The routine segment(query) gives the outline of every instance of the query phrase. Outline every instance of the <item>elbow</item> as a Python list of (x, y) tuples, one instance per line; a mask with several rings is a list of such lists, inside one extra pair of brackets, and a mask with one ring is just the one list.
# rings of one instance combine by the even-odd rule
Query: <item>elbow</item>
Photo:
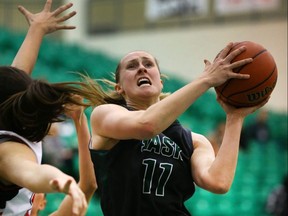
[(231, 189), (227, 187), (221, 187), (223, 188), (219, 188), (213, 193), (220, 194), (225, 194)]
[[(213, 193), (218, 194), (223, 194), (227, 193), (230, 190), (232, 183), (233, 182), (226, 179), (220, 178), (215, 178), (214, 176), (214, 178), (204, 181), (199, 181), (198, 183), (199, 183), (198, 185), (204, 189)], [(196, 181), (196, 185), (197, 183)]]
[(141, 127), (139, 128), (141, 128), (139, 132), (140, 132), (140, 138), (143, 139), (150, 139), (154, 137), (160, 133), (161, 131), (160, 132), (156, 124), (152, 122), (143, 122), (142, 124), (141, 122)]
[(136, 129), (135, 133), (137, 139), (142, 139), (147, 140), (152, 138), (159, 134), (165, 129), (163, 125), (162, 121), (161, 121), (153, 116), (149, 115), (146, 114), (146, 112), (142, 112), (142, 114), (138, 115), (134, 121), (135, 124), (133, 124), (133, 129)]
[(232, 185), (234, 177), (234, 172), (233, 175), (230, 173), (227, 174), (226, 172), (220, 173), (219, 172), (215, 175), (211, 176), (213, 180), (211, 183), (212, 184), (213, 192), (217, 194), (223, 194), (228, 193)]
[(88, 197), (89, 197), (94, 194), (98, 187), (96, 181), (94, 181), (92, 182), (92, 181), (90, 182), (87, 184), (88, 183), (82, 184), (80, 182), (79, 186), (87, 198)]
[(93, 192), (93, 195), (94, 193), (97, 189), (98, 187), (96, 181), (93, 182), (93, 183), (89, 185), (89, 191)]
[(230, 189), (231, 187), (231, 183), (223, 181), (219, 181), (213, 188), (212, 192), (218, 194), (223, 194), (227, 193)]
[(94, 181), (94, 183), (89, 185), (89, 188), (88, 186), (86, 191), (83, 191), (85, 195), (87, 202), (91, 202), (89, 201), (93, 198), (92, 197), (95, 193), (98, 187), (96, 181)]

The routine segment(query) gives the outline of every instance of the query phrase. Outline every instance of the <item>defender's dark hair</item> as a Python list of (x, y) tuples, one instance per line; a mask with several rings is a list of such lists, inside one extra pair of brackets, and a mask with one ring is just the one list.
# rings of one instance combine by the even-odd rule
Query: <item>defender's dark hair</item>
[(7, 130), (12, 131), (26, 138), (31, 141), (41, 141), (48, 133), (52, 122), (64, 121), (63, 115), (65, 112), (65, 104), (72, 104), (81, 105), (87, 107), (88, 104), (78, 101), (72, 96), (75, 94), (85, 97), (85, 93), (81, 91), (80, 87), (73, 84), (81, 84), (76, 82), (58, 83), (50, 83), (40, 80), (34, 80), (27, 74), (23, 71), (11, 66), (0, 66), (0, 130)]

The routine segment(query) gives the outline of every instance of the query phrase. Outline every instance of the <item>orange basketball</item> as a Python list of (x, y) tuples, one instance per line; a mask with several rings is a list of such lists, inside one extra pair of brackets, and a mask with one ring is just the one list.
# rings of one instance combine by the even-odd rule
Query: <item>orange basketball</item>
[(250, 74), (250, 78), (242, 80), (238, 79), (231, 79), (227, 81), (223, 84), (215, 88), (217, 95), (225, 102), (237, 107), (247, 107), (256, 105), (260, 103), (270, 96), (276, 84), (278, 75), (277, 68), (276, 64), (273, 57), (270, 52), (261, 45), (250, 41), (243, 41), (234, 45), (230, 52), (242, 46), (246, 46), (246, 50), (234, 58), (232, 62), (233, 62), (247, 58), (253, 58), (253, 62), (237, 68), (233, 70), (236, 73), (246, 74)]

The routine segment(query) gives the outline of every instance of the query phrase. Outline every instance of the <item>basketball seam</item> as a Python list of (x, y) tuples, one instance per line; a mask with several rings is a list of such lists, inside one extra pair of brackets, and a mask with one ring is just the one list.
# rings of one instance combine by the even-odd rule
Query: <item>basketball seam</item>
[(264, 83), (274, 74), (276, 67), (275, 65), (272, 71), (268, 77), (260, 83), (258, 85), (254, 86), (252, 87), (254, 88), (250, 88), (240, 92), (234, 93), (226, 97), (224, 95), (224, 97), (228, 99), (228, 98), (238, 94), (241, 94), (242, 93), (253, 89), (256, 88)]
[[(220, 93), (222, 95), (223, 92), (227, 86), (228, 85), (229, 85), (232, 80), (231, 78), (230, 81), (229, 79), (223, 87)], [(244, 65), (235, 69), (234, 73), (240, 73), (241, 70), (246, 66), (248, 66), (246, 65), (248, 64)], [(253, 60), (257, 57), (268, 50), (265, 49), (259, 52), (254, 56), (252, 58)], [(235, 70), (238, 69), (237, 71)]]
[[(247, 106), (247, 103), (243, 103), (242, 101), (242, 103), (231, 99), (229, 99), (229, 102), (232, 102), (234, 105), (234, 106), (238, 107)], [(252, 103), (249, 104), (249, 106), (260, 103), (266, 99), (264, 98), (263, 100)], [(235, 105), (236, 103), (238, 105)]]

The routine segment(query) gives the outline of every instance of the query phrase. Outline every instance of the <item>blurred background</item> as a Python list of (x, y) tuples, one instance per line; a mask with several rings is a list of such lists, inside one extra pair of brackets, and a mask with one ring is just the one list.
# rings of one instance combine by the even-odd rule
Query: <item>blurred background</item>
[[(241, 142), (239, 159), (235, 179), (230, 191), (224, 195), (216, 195), (198, 188), (192, 198), (186, 201), (186, 205), (193, 216), (223, 216), (236, 215), (259, 216), (280, 215), (275, 213), (277, 205), (275, 197), (287, 177), (287, 0), (281, 0), (94, 0), (71, 0), (78, 14), (68, 22), (72, 25), (76, 25), (77, 29), (70, 31), (62, 31), (47, 36), (43, 42), (33, 74), (34, 78), (44, 78), (52, 82), (78, 80), (76, 76), (68, 72), (75, 71), (88, 73), (93, 78), (110, 78), (122, 56), (133, 50), (144, 50), (150, 52), (159, 60), (161, 71), (169, 77), (165, 82), (165, 91), (172, 92), (181, 87), (201, 74), (204, 68), (204, 59), (213, 60), (217, 53), (230, 41), (253, 41), (261, 44), (270, 51), (276, 62), (278, 70), (278, 80), (269, 102), (264, 108), (245, 119)], [(25, 36), (28, 26), (24, 17), (17, 9), (17, 5), (21, 4), (34, 13), (41, 11), (46, 0), (0, 0), (0, 64), (10, 65)], [(52, 164), (78, 179), (77, 141), (72, 123), (68, 121), (53, 128), (53, 136), (49, 136), (45, 141), (43, 162)], [(180, 118), (181, 122), (192, 130), (204, 134), (217, 144), (221, 141), (221, 125), (226, 117), (216, 102), (215, 91), (211, 89), (197, 100)], [(61, 195), (47, 194), (47, 208), (40, 215), (47, 215), (57, 207), (63, 198)], [(102, 215), (98, 197), (96, 193), (89, 207), (87, 215)], [(61, 5), (66, 1), (53, 0), (53, 9)], [(85, 114), (90, 115), (91, 110), (87, 110)]]

